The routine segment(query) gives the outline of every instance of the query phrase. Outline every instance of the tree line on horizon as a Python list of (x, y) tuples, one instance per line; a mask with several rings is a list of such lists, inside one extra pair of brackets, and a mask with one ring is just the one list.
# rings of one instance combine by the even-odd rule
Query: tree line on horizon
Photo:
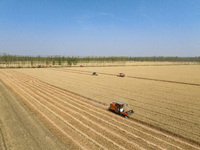
[(19, 61), (24, 62), (31, 62), (31, 66), (33, 63), (34, 62), (39, 62), (46, 63), (46, 65), (49, 65), (50, 63), (53, 65), (57, 64), (60, 65), (65, 62), (67, 62), (68, 65), (76, 64), (79, 62), (106, 62), (129, 61), (137, 61), (144, 62), (142, 61), (155, 62), (200, 62), (200, 56), (196, 57), (175, 57), (171, 56), (167, 57), (163, 56), (142, 57), (136, 57), (118, 56), (107, 56), (109, 57), (101, 56), (91, 56), (83, 57), (75, 56), (77, 57), (71, 56), (72, 57), (68, 56), (27, 56), (13, 55), (7, 54), (3, 53), (5, 54), (0, 54), (0, 63), (3, 64), (19, 62)]

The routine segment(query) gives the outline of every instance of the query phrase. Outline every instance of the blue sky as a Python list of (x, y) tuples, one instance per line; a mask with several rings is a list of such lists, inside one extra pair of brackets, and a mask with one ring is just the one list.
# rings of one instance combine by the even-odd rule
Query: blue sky
[(53, 55), (76, 56), (200, 56), (200, 0), (0, 0), (0, 53), (4, 53), (20, 55)]

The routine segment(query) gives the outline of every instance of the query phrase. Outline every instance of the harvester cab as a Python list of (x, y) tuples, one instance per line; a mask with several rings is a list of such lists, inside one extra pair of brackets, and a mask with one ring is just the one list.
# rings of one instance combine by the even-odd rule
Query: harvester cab
[(125, 77), (125, 74), (123, 73), (118, 73), (120, 74), (116, 76), (120, 77)]
[(126, 118), (130, 115), (134, 113), (134, 111), (132, 110), (128, 110), (128, 111), (123, 109), (125, 108), (124, 107), (129, 105), (127, 103), (117, 102), (113, 102), (113, 100), (110, 104), (109, 110), (114, 112), (125, 117)]

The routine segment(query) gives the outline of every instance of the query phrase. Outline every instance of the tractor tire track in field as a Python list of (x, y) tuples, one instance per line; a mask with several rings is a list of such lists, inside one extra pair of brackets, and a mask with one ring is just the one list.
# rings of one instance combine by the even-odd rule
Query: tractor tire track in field
[[(80, 148), (85, 149), (93, 149), (91, 148), (106, 149), (114, 148), (119, 149), (200, 149), (199, 146), (160, 131), (158, 131), (143, 124), (134, 121), (129, 119), (125, 119), (117, 115), (96, 106), (90, 100), (66, 91), (51, 85), (44, 83), (39, 80), (23, 75), (16, 73), (10, 72), (0, 74), (0, 77), (2, 77), (2, 81), (14, 91), (29, 107), (32, 110), (39, 116), (46, 119), (51, 126), (52, 130), (59, 130), (60, 134), (60, 137), (72, 141), (73, 145)], [(79, 136), (81, 139), (74, 137), (72, 134), (68, 135), (68, 132), (74, 133)], [(84, 138), (87, 138), (87, 143), (84, 143)], [(56, 124), (57, 121), (61, 124)]]
[(0, 150), (7, 150), (7, 149), (4, 138), (1, 127), (0, 130)]

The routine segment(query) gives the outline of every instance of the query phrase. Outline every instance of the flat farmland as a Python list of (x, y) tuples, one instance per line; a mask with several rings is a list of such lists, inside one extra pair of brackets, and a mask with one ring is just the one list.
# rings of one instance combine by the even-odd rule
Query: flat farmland
[(126, 76), (143, 78), (152, 79), (164, 80), (169, 81), (173, 81), (185, 83), (189, 83), (200, 84), (200, 65), (183, 65), (179, 64), (175, 65), (171, 64), (162, 64), (158, 63), (157, 66), (152, 66), (154, 65), (149, 64), (150, 66), (149, 67), (147, 63), (146, 66), (134, 66), (114, 67), (109, 67), (109, 69), (105, 69), (105, 67), (100, 67), (94, 68), (94, 67), (78, 68), (71, 69), (75, 70), (86, 71), (92, 72), (95, 71), (107, 74), (117, 74), (121, 72), (127, 73), (126, 74)]
[[(183, 66), (148, 66), (110, 67), (54, 68), (26, 69), (6, 69), (0, 70), (0, 78), (15, 94), (19, 96), (24, 103), (47, 125), (49, 129), (64, 141), (76, 148), (95, 149), (182, 149), (200, 149), (197, 144), (200, 139), (200, 91), (199, 81), (200, 79), (200, 71), (196, 70), (199, 66), (195, 65), (187, 66), (182, 70)], [(134, 109), (135, 113), (130, 118), (126, 119), (108, 111), (107, 109), (109, 105), (110, 101), (119, 101), (129, 103), (130, 108)], [(123, 78), (117, 77), (118, 72), (122, 72), (127, 75)], [(187, 69), (196, 73), (191, 77), (192, 74), (183, 74)], [(99, 72), (98, 76), (91, 76), (93, 71)], [(162, 70), (169, 70), (164, 72)], [(154, 76), (153, 71), (156, 75)], [(170, 73), (175, 72), (175, 74)]]

